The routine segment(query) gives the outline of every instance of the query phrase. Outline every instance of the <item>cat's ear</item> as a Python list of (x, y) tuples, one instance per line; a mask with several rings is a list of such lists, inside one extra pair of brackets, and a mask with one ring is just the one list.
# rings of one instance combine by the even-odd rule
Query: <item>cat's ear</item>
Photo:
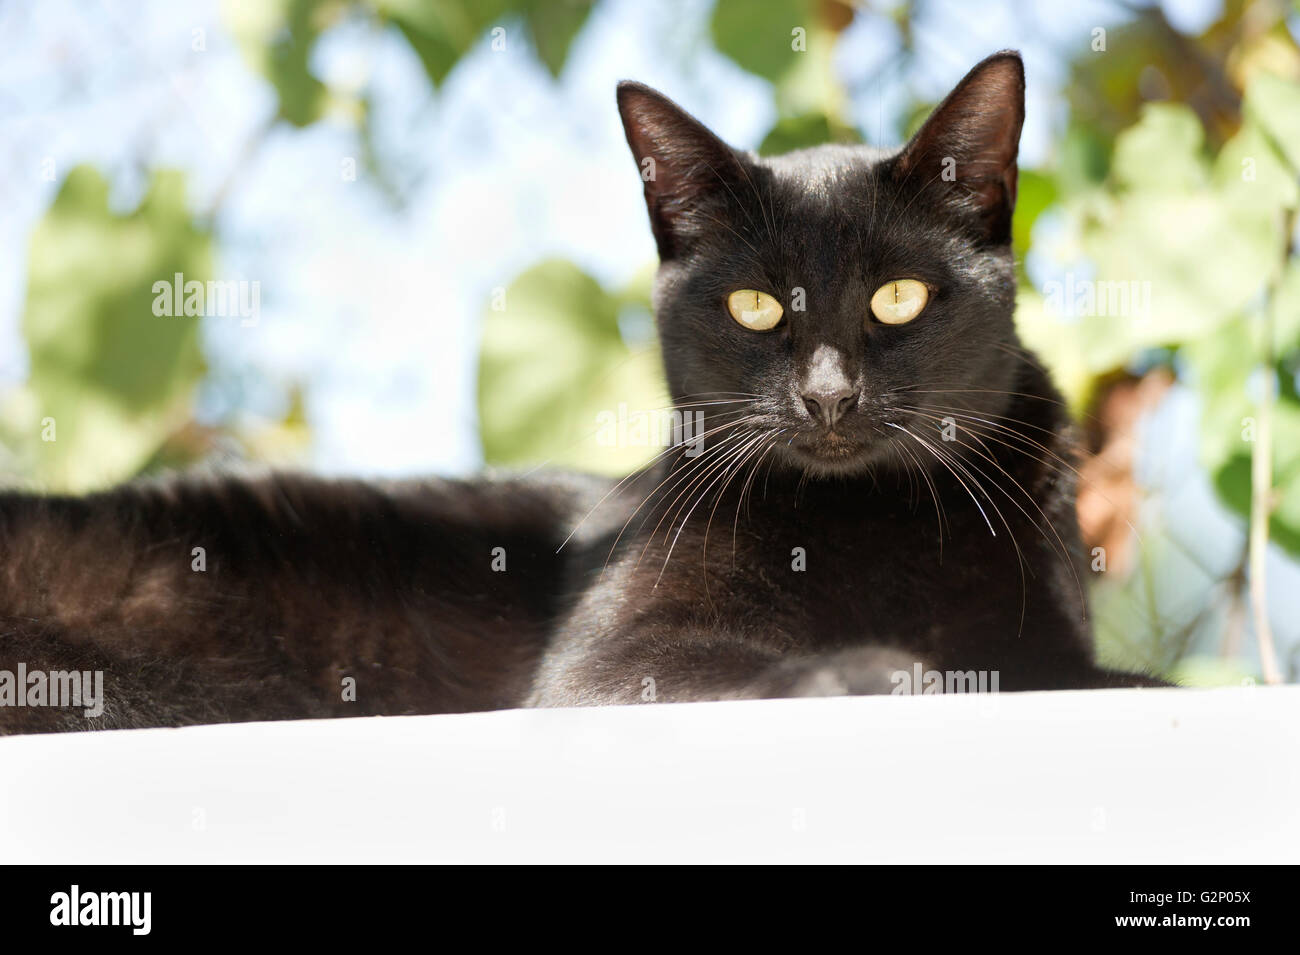
[(617, 86), (617, 101), (627, 139), (641, 174), (651, 225), (661, 259), (667, 261), (681, 254), (693, 236), (713, 227), (726, 202), (725, 195), (744, 176), (740, 157), (705, 126), (659, 92), (638, 82), (624, 81)]
[(894, 174), (901, 182), (940, 194), (953, 203), (957, 212), (970, 217), (980, 237), (993, 245), (1010, 242), (1011, 221), (1016, 195), (1018, 142), (1024, 118), (1024, 67), (1019, 53), (1004, 50), (978, 63), (934, 111), (895, 160)]

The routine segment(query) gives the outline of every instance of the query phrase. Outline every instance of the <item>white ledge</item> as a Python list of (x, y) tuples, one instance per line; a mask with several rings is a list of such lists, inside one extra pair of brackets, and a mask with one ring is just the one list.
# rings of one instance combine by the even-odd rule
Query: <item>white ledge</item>
[(12, 863), (572, 861), (643, 862), (744, 861), (1295, 862), (1300, 850), (1300, 687), (1211, 690), (1126, 690), (932, 697), (873, 697), (500, 712), (468, 715), (327, 720), (0, 738), (0, 858)]

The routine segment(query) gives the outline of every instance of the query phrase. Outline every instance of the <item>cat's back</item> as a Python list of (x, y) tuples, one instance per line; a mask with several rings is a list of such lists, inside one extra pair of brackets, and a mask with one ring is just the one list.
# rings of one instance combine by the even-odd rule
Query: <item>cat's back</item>
[(514, 705), (522, 693), (553, 622), (565, 608), (581, 540), (560, 551), (559, 544), (608, 486), (598, 479), (569, 475), (369, 483), (275, 473), (258, 476), (198, 475), (141, 482), (82, 497), (0, 492), (0, 671), (44, 672), (72, 667), (105, 671), (105, 714), (95, 726), (69, 726), (63, 710), (0, 708), (0, 732), (258, 719), (461, 711)]

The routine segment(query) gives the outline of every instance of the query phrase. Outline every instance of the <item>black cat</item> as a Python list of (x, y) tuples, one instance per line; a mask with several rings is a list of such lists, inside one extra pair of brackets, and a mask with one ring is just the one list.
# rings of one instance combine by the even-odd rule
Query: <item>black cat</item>
[(618, 99), (630, 146), (643, 172), (646, 199), (661, 260), (654, 298), (669, 387), (678, 403), (707, 407), (717, 431), (706, 454), (672, 459), (650, 470), (646, 504), (611, 557), (607, 571), (555, 632), (528, 702), (542, 705), (922, 690), (914, 674), (940, 674), (945, 689), (982, 679), (1005, 690), (1160, 685), (1147, 677), (1110, 673), (1095, 666), (1083, 581), (1087, 572), (1076, 524), (1069, 419), (1046, 371), (1018, 342), (1012, 320), (1015, 290), (1011, 236), (1024, 86), (1021, 58), (1007, 51), (976, 65), (901, 152), (829, 145), (767, 160), (737, 153), (659, 93), (637, 84), (621, 84)]
[[(1107, 672), (1094, 665), (1074, 496), (1069, 418), (1043, 367), (1016, 342), (1011, 234), (1024, 89), (1021, 59), (1008, 51), (976, 65), (901, 152), (829, 145), (767, 160), (732, 150), (661, 94), (635, 83), (620, 84), (617, 102), (641, 176), (661, 261), (654, 297), (667, 380), (679, 408), (705, 412), (706, 433), (617, 485), (580, 477), (368, 484), (293, 476), (192, 478), (140, 483), (84, 498), (0, 495), (0, 733), (286, 718), (465, 711), (510, 707), (985, 688), (1008, 690), (1163, 685), (1148, 677)], [(77, 708), (6, 703), (4, 671), (13, 690), (20, 664), (27, 673), (103, 671), (103, 714), (89, 719)]]

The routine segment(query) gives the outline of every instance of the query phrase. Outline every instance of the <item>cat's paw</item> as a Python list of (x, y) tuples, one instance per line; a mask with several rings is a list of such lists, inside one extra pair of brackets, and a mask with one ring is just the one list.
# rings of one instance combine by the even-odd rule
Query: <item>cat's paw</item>
[(778, 695), (785, 697), (815, 697), (890, 694), (895, 693), (900, 681), (899, 674), (910, 674), (919, 661), (915, 655), (891, 648), (869, 647), (852, 649), (810, 658), (783, 667), (784, 679)]

